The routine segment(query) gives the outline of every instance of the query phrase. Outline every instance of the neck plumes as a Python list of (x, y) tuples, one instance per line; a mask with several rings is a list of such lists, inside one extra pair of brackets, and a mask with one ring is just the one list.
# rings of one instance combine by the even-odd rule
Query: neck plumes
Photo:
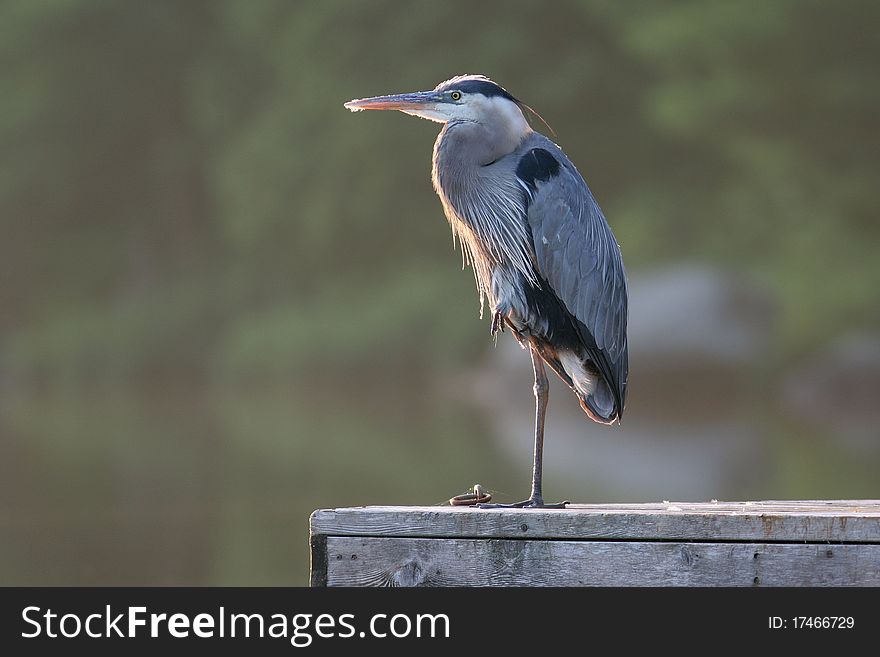
[(500, 135), (477, 122), (450, 122), (446, 124), (435, 142), (433, 161), (433, 182), (453, 231), (453, 239), (457, 237), (462, 246), (463, 265), (472, 264), (480, 299), (481, 312), (487, 296), (493, 313), (497, 305), (492, 283), (493, 274), (511, 276), (518, 272), (536, 286), (537, 279), (532, 261), (533, 246), (525, 214), (526, 210), (524, 193), (515, 176), (515, 164), (503, 159), (517, 148), (527, 133)]

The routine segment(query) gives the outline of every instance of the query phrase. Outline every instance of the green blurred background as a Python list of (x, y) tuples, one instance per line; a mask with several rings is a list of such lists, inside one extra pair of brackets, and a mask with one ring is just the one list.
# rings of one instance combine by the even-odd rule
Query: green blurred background
[(463, 271), (428, 175), (436, 124), (386, 113), (349, 114), (341, 105), (350, 98), (428, 88), (457, 73), (486, 73), (542, 113), (597, 195), (622, 246), (631, 282), (631, 389), (622, 428), (592, 426), (563, 389), (553, 389), (548, 426), (546, 496), (584, 501), (878, 497), (880, 357), (880, 228), (876, 203), (880, 170), (877, 2), (859, 2), (450, 2), (6, 0), (0, 14), (0, 584), (305, 584), (308, 571), (307, 518), (314, 508), (368, 504), (437, 504), (478, 481), (508, 502), (528, 493), (532, 399), (528, 359), (505, 334), (494, 349), (468, 271)]

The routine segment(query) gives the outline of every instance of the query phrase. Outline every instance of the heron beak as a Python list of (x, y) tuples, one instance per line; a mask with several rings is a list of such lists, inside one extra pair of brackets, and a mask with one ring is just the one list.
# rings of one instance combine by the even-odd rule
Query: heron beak
[(442, 96), (434, 91), (421, 92), (380, 96), (362, 99), (357, 99), (347, 102), (343, 105), (353, 112), (365, 110), (397, 110), (401, 111), (430, 109), (442, 100)]

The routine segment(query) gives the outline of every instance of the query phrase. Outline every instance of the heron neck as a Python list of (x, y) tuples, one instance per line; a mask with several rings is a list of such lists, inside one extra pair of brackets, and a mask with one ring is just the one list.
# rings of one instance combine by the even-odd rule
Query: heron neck
[(441, 131), (435, 144), (434, 159), (435, 166), (441, 164), (446, 167), (465, 168), (474, 168), (486, 166), (513, 152), (531, 131), (523, 120), (522, 124), (511, 122), (500, 122), (496, 125), (488, 125), (473, 121), (456, 121), (447, 123)]

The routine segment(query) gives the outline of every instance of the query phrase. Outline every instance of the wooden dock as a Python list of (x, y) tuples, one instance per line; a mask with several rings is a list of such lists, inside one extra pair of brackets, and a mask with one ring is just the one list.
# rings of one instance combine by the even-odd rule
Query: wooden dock
[(311, 586), (880, 586), (880, 500), (832, 501), (786, 501), (572, 505), (562, 510), (518, 510), (457, 507), (364, 507), (317, 510), (311, 515)]

